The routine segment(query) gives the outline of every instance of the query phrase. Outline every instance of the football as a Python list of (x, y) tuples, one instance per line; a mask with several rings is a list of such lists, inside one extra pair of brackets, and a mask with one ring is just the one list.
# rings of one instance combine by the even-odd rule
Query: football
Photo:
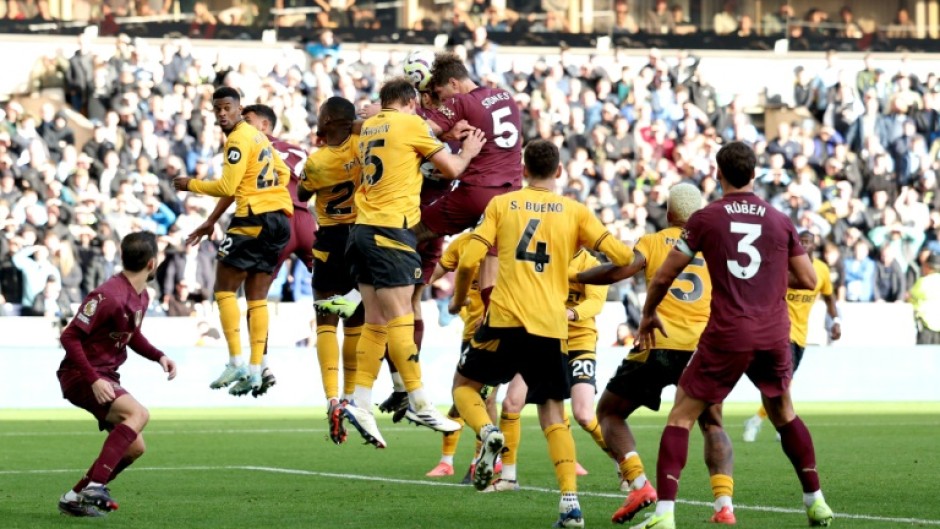
[(420, 50), (411, 53), (406, 59), (403, 66), (405, 75), (409, 77), (418, 91), (426, 91), (431, 78), (431, 70), (435, 58), (434, 53), (428, 50)]

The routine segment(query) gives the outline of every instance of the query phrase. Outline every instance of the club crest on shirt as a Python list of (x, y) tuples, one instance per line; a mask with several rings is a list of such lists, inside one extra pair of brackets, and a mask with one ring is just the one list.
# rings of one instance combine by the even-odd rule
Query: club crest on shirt
[(98, 299), (90, 299), (83, 308), (82, 312), (85, 316), (89, 317), (93, 317), (96, 312), (98, 305)]

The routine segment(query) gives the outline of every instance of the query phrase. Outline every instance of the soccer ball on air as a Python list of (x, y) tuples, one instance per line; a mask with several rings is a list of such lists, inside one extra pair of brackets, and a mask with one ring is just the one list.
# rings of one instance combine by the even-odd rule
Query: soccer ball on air
[(405, 60), (403, 67), (405, 75), (409, 77), (417, 90), (422, 92), (427, 90), (431, 77), (431, 71), (435, 58), (434, 53), (427, 50), (420, 50), (411, 53)]

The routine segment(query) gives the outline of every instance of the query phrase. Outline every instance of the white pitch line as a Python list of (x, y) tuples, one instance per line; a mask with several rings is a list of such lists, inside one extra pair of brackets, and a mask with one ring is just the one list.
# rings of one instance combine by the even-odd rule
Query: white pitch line
[[(131, 467), (135, 471), (221, 471), (242, 470), (317, 477), (423, 486), (457, 488), (467, 488), (467, 486), (455, 483), (434, 481), (401, 479), (362, 475), (337, 473), (284, 468), (234, 465), (235, 466), (198, 466), (176, 467)], [(885, 517), (860, 514), (837, 513), (835, 518), (898, 523), (940, 526), (940, 520)], [(786, 514), (805, 514), (805, 510), (768, 506), (735, 504), (735, 509)], [(0, 470), (0, 475), (28, 475), (70, 473), (83, 472), (85, 469)], [(621, 499), (623, 494), (587, 491), (578, 491), (579, 496), (597, 497)], [(558, 494), (556, 490), (540, 487), (523, 486), (520, 490), (539, 493)], [(706, 502), (691, 500), (677, 500), (678, 503), (696, 506), (713, 506), (712, 502)]]

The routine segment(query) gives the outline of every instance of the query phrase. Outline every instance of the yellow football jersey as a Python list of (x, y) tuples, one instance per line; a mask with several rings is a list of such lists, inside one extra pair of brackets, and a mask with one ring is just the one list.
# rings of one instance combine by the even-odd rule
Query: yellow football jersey
[[(669, 292), (658, 307), (657, 312), (669, 336), (665, 337), (656, 331), (656, 348), (684, 351), (694, 351), (709, 319), (712, 284), (702, 255), (698, 254), (670, 286)], [(648, 284), (665, 261), (670, 251), (680, 239), (682, 230), (678, 227), (670, 227), (656, 233), (642, 236), (634, 249), (646, 258), (645, 276)]]
[[(607, 296), (609, 285), (588, 285), (570, 281), (566, 308), (571, 309), (576, 313), (577, 319), (573, 321), (568, 321), (568, 351), (592, 351), (596, 350), (597, 334), (595, 318), (602, 310)], [(569, 264), (568, 276), (572, 277), (577, 273), (600, 265), (599, 261), (586, 250), (581, 248)]]
[[(479, 282), (479, 269), (473, 278), (468, 295), (469, 304), (461, 309), (460, 316), (464, 324), (462, 341), (469, 341), (477, 329), (477, 324), (484, 315), (484, 305), (480, 295)], [(467, 232), (460, 235), (451, 242), (444, 251), (439, 262), (444, 270), (451, 271), (456, 270), (462, 250), (470, 239), (471, 233)]]
[(615, 264), (624, 265), (632, 262), (632, 254), (626, 246), (610, 237), (610, 233), (584, 205), (542, 188), (529, 187), (492, 198), (485, 211), (483, 221), (473, 232), (472, 237), (490, 247), (497, 245), (499, 263), (497, 281), (492, 294), (486, 322), (493, 327), (524, 327), (531, 335), (567, 340), (568, 332), (565, 302), (569, 288), (568, 265), (581, 246), (605, 252)]
[(423, 179), (420, 170), (421, 164), (444, 147), (423, 119), (418, 116), (384, 108), (380, 113), (364, 122), (361, 131), (358, 148), (362, 170), (362, 183), (354, 196), (357, 213), (356, 224), (396, 228), (411, 228), (420, 222), (420, 193)]
[(818, 259), (813, 259), (813, 265), (817, 278), (816, 287), (812, 290), (805, 290), (787, 289), (787, 303), (790, 322), (790, 341), (805, 348), (808, 331), (808, 322), (812, 307), (820, 293), (829, 296), (833, 294), (833, 287), (831, 281), (829, 267), (822, 261)]
[(310, 155), (307, 159), (301, 181), (301, 187), (316, 194), (315, 206), (317, 221), (320, 226), (328, 226), (353, 223), (356, 218), (356, 212), (354, 195), (361, 182), (361, 167), (358, 155), (358, 135), (353, 134), (339, 146), (325, 146)]
[(260, 132), (245, 121), (240, 121), (228, 135), (223, 152), (224, 158), (223, 171), (220, 179), (213, 181), (191, 180), (188, 187), (189, 191), (217, 197), (235, 197), (236, 209), (235, 216), (240, 217), (280, 210), (293, 215), (293, 202), (287, 188), (290, 177), (289, 169), (272, 146), (266, 135)]

